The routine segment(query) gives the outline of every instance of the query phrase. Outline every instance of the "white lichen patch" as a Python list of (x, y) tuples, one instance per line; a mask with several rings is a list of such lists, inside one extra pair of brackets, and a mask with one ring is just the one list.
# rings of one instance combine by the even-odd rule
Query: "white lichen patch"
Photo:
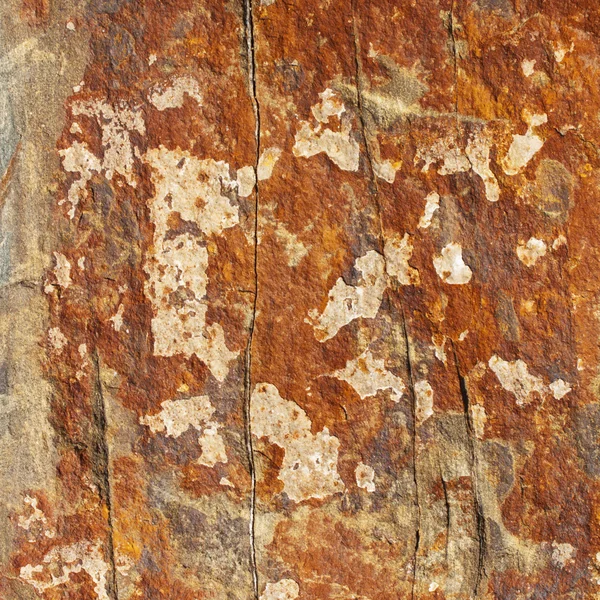
[(94, 542), (84, 541), (69, 545), (52, 548), (44, 557), (41, 564), (35, 565), (28, 564), (20, 569), (20, 578), (32, 586), (40, 594), (44, 594), (48, 590), (69, 584), (71, 574), (86, 572), (94, 584), (95, 597), (99, 600), (109, 600), (107, 589), (107, 575), (109, 571), (109, 566), (105, 561), (103, 557), (102, 545), (100, 541)]
[(462, 255), (462, 248), (460, 244), (452, 242), (447, 245), (442, 249), (441, 254), (433, 258), (433, 264), (437, 274), (445, 283), (457, 285), (468, 283), (471, 279), (472, 275), (472, 271), (464, 262)]
[[(71, 276), (71, 264), (67, 259), (67, 257), (59, 252), (54, 252), (54, 268), (52, 271), (56, 280), (56, 284), (65, 290), (73, 283)], [(48, 294), (54, 290), (54, 284), (46, 282), (43, 290)]]
[[(261, 595), (259, 600), (295, 600), (298, 598), (300, 590), (298, 585), (293, 579), (283, 579), (275, 583), (267, 583), (265, 589)], [(268, 5), (273, 3), (269, 1), (268, 3), (263, 1), (262, 5)]]
[(316, 339), (323, 342), (335, 336), (341, 328), (357, 318), (375, 318), (381, 304), (384, 292), (387, 286), (387, 280), (385, 272), (385, 260), (378, 252), (371, 250), (355, 261), (354, 269), (361, 274), (360, 280), (356, 286), (349, 285), (340, 277), (330, 291), (327, 305), (321, 314), (315, 309), (309, 310), (307, 322), (314, 327)]
[(334, 372), (332, 376), (348, 383), (358, 394), (362, 399), (374, 396), (381, 390), (390, 390), (390, 399), (395, 402), (399, 402), (405, 390), (405, 385), (402, 379), (386, 369), (383, 359), (375, 359), (370, 350), (368, 348), (357, 358), (347, 362), (345, 368)]
[[(72, 183), (65, 198), (58, 201), (61, 206), (66, 200), (72, 205), (68, 213), (71, 220), (74, 216), (77, 205), (85, 198), (87, 185), (94, 173), (104, 172), (107, 179), (112, 179), (115, 174), (120, 174), (132, 188), (137, 184), (133, 171), (134, 163), (134, 150), (131, 138), (131, 132), (145, 133), (145, 125), (141, 111), (132, 109), (122, 102), (113, 107), (100, 99), (73, 103), (72, 112), (74, 116), (85, 116), (95, 119), (102, 132), (103, 155), (101, 159), (93, 154), (86, 143), (76, 141), (69, 147), (59, 151), (65, 171), (78, 174), (79, 178)], [(78, 123), (76, 131), (82, 132)]]
[(532, 236), (526, 243), (520, 242), (516, 249), (517, 256), (522, 263), (529, 267), (534, 266), (537, 260), (545, 255), (547, 251), (547, 244), (543, 241)]
[(254, 168), (251, 166), (246, 166), (237, 170), (236, 180), (239, 197), (246, 197), (250, 196), (256, 183), (256, 176)]
[[(336, 92), (328, 88), (320, 94), (321, 101), (313, 107), (312, 111), (317, 123), (315, 127), (303, 120), (295, 136), (295, 143), (293, 149), (293, 154), (298, 157), (309, 158), (319, 153), (324, 152), (334, 164), (343, 170), (352, 171), (357, 171), (359, 164), (359, 145), (351, 136), (351, 125), (350, 118), (345, 114), (346, 108)], [(323, 124), (329, 124), (332, 119), (339, 123), (339, 131), (335, 131), (329, 128), (325, 128)]]
[(198, 105), (202, 105), (203, 99), (198, 81), (190, 75), (184, 75), (176, 78), (165, 84), (159, 84), (151, 89), (149, 96), (149, 100), (159, 111), (163, 111), (167, 109), (182, 108), (184, 101), (186, 95), (193, 99)]
[(375, 472), (372, 467), (371, 467), (361, 462), (359, 462), (355, 470), (356, 483), (358, 487), (364, 489), (368, 492), (371, 493), (375, 491), (375, 485), (374, 480)]
[(454, 136), (440, 137), (430, 148), (418, 148), (414, 160), (415, 165), (422, 161), (424, 164), (422, 168), (422, 172), (427, 172), (432, 164), (442, 163), (439, 167), (437, 172), (442, 175), (448, 175), (468, 171), (471, 167), (469, 160), (462, 149), (457, 146)]
[(427, 228), (431, 225), (433, 216), (435, 212), (439, 209), (440, 203), (440, 197), (438, 193), (434, 191), (429, 193), (425, 198), (426, 202), (424, 212), (420, 219), (418, 226), (420, 228)]
[(498, 379), (502, 387), (507, 391), (515, 395), (517, 405), (523, 405), (531, 402), (535, 393), (543, 395), (546, 390), (543, 380), (529, 373), (527, 365), (523, 360), (507, 361), (495, 355), (489, 359), (488, 364)]
[(161, 403), (162, 410), (155, 415), (140, 416), (139, 423), (148, 427), (152, 433), (163, 433), (167, 436), (177, 438), (191, 427), (203, 433), (198, 440), (202, 450), (202, 454), (198, 462), (211, 468), (218, 462), (227, 463), (227, 456), (223, 440), (218, 430), (221, 426), (212, 419), (215, 409), (207, 396), (194, 396), (194, 397), (165, 401)]
[(543, 146), (544, 140), (534, 133), (533, 129), (547, 122), (547, 114), (538, 114), (532, 115), (526, 114), (525, 117), (529, 125), (527, 132), (523, 135), (513, 135), (513, 139), (507, 155), (503, 158), (502, 163), (504, 172), (508, 175), (515, 175), (521, 171), (530, 161), (533, 157)]
[(408, 264), (413, 252), (413, 245), (407, 232), (402, 238), (398, 235), (387, 238), (384, 247), (384, 251), (387, 273), (390, 277), (394, 277), (401, 285), (418, 285), (420, 281), (419, 271)]
[(470, 138), (466, 148), (466, 155), (470, 163), (472, 169), (483, 181), (487, 200), (491, 202), (498, 202), (500, 194), (500, 188), (497, 180), (490, 167), (490, 154), (491, 142), (489, 138), (480, 132)]
[(554, 56), (557, 63), (561, 63), (564, 59), (567, 54), (573, 51), (575, 46), (573, 41), (569, 47), (565, 46), (561, 41), (557, 43), (553, 44), (554, 48)]
[(267, 180), (271, 177), (273, 170), (281, 155), (282, 151), (280, 148), (274, 147), (269, 147), (262, 152), (259, 158), (257, 168), (257, 177), (259, 181)]
[(484, 435), (485, 429), (485, 425), (487, 421), (487, 417), (486, 412), (484, 406), (476, 404), (472, 404), (471, 407), (471, 417), (473, 428), (475, 435), (478, 439), (482, 439)]
[(345, 487), (337, 471), (339, 440), (330, 434), (326, 426), (317, 434), (311, 433), (311, 422), (304, 410), (294, 402), (282, 398), (277, 388), (267, 382), (256, 385), (252, 395), (251, 410), (251, 419), (252, 433), (258, 438), (267, 438), (270, 443), (275, 444), (284, 450), (283, 462), (278, 477), (284, 484), (284, 491), (293, 502), (300, 502), (312, 498), (322, 499), (333, 494), (344, 491)]
[(433, 389), (427, 380), (419, 380), (414, 384), (414, 388), (416, 403), (416, 418), (418, 423), (421, 424), (433, 415)]
[(552, 394), (555, 399), (560, 400), (568, 393), (572, 390), (571, 385), (563, 380), (562, 379), (558, 379), (549, 384), (549, 388)]
[(390, 160), (379, 161), (374, 159), (372, 162), (372, 166), (374, 174), (379, 178), (391, 184), (395, 181), (396, 173), (398, 169), (401, 165), (401, 163), (395, 163)]
[(116, 174), (121, 175), (131, 187), (136, 187), (136, 180), (133, 173), (134, 159), (134, 151), (131, 137), (132, 133), (145, 134), (145, 125), (141, 109), (132, 109), (124, 103), (118, 103), (113, 106), (101, 100), (91, 100), (89, 101), (75, 103), (72, 108), (73, 115), (78, 116), (82, 115), (95, 118), (102, 132), (102, 143), (104, 154), (102, 160), (102, 168), (105, 172), (106, 178), (110, 180)]
[(552, 245), (552, 249), (556, 251), (557, 250), (562, 246), (566, 246), (567, 244), (567, 239), (564, 235), (560, 234), (553, 242)]
[[(237, 184), (230, 177), (228, 164), (210, 159), (201, 160), (181, 150), (172, 151), (162, 147), (148, 151), (144, 159), (152, 168), (152, 180), (156, 193), (149, 201), (150, 215), (155, 228), (152, 251), (147, 258), (144, 268), (149, 277), (145, 285), (145, 291), (153, 306), (152, 330), (154, 341), (154, 354), (162, 356), (181, 354), (188, 357), (194, 354), (206, 364), (215, 378), (222, 382), (228, 374), (229, 364), (237, 355), (226, 347), (222, 326), (217, 323), (206, 325), (207, 306), (205, 299), (207, 284), (208, 252), (205, 245), (207, 236), (219, 234), (238, 223), (238, 211), (221, 192), (224, 185), (233, 190)], [(196, 225), (201, 233), (200, 237), (185, 232), (169, 237), (169, 219), (173, 216)]]
[(27, 516), (19, 515), (17, 523), (19, 527), (25, 530), (28, 534), (28, 540), (31, 542), (35, 541), (37, 537), (36, 533), (41, 533), (48, 538), (54, 538), (56, 534), (56, 530), (50, 526), (47, 518), (43, 511), (38, 506), (38, 499), (27, 494), (24, 499), (24, 503), (29, 506), (32, 512)]
[(58, 327), (54, 327), (48, 330), (48, 341), (51, 349), (57, 352), (61, 352), (68, 343), (67, 339), (60, 329)]
[(113, 327), (116, 332), (120, 331), (123, 325), (123, 321), (124, 305), (121, 303), (118, 308), (117, 313), (108, 319), (112, 322)]
[(535, 70), (535, 68), (536, 60), (530, 60), (524, 59), (521, 63), (521, 67), (522, 71), (525, 76), (525, 77), (529, 77), (534, 74)]
[(552, 543), (552, 549), (553, 547), (551, 558), (552, 562), (559, 567), (563, 568), (570, 562), (574, 559), (576, 553), (576, 549), (571, 545), (567, 543), (558, 543), (554, 540)]

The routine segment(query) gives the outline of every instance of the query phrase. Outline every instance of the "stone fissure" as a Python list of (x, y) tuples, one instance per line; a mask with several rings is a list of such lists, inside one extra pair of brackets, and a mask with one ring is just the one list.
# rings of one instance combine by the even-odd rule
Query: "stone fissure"
[(477, 472), (478, 467), (475, 434), (471, 412), (471, 403), (465, 378), (461, 373), (456, 349), (453, 341), (451, 341), (454, 360), (464, 412), (465, 426), (468, 439), (471, 467), (473, 491), (473, 499), (475, 510), (478, 548), (477, 559), (476, 574), (473, 592), (475, 597), (478, 597), (482, 581), (485, 574), (485, 563), (487, 551), (487, 544), (484, 509), (480, 496)]
[(258, 168), (260, 156), (260, 107), (257, 94), (255, 42), (253, 12), (253, 0), (244, 0), (244, 21), (247, 57), (248, 85), (255, 121), (255, 143), (256, 147), (255, 160), (253, 167), (255, 183), (254, 198), (254, 229), (253, 233), (254, 243), (253, 271), (254, 279), (254, 294), (247, 346), (245, 353), (244, 404), (245, 439), (251, 483), (250, 498), (249, 532), (250, 554), (250, 566), (252, 574), (253, 596), (258, 600), (259, 594), (259, 583), (256, 553), (255, 530), (256, 506), (256, 486), (257, 482), (252, 435), (251, 411), (252, 393), (252, 348), (256, 318), (258, 295), (258, 235), (259, 187)]
[(93, 425), (92, 450), (92, 468), (99, 491), (101, 500), (106, 505), (108, 534), (107, 543), (107, 557), (110, 570), (107, 583), (107, 590), (110, 600), (119, 600), (114, 543), (113, 510), (110, 476), (110, 452), (107, 431), (108, 426), (105, 399), (101, 380), (100, 361), (97, 350), (94, 350), (92, 357), (94, 383), (92, 403)]

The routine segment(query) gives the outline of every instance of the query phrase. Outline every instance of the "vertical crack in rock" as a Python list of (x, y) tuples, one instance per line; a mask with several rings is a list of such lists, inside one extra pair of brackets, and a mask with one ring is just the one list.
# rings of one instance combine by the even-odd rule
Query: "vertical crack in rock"
[(118, 600), (118, 594), (117, 573), (115, 563), (113, 518), (110, 476), (110, 462), (109, 447), (107, 435), (107, 421), (106, 408), (100, 372), (100, 360), (96, 349), (92, 356), (94, 371), (94, 383), (92, 403), (93, 426), (92, 437), (92, 468), (99, 491), (101, 501), (105, 504), (107, 512), (107, 524), (108, 528), (107, 551), (110, 570), (107, 580), (107, 592), (110, 600)]
[(371, 184), (376, 191), (378, 189), (370, 145), (370, 140), (364, 116), (363, 87), (364, 76), (362, 70), (362, 65), (360, 55), (360, 42), (356, 17), (356, 0), (351, 0), (352, 21), (353, 33), (354, 58), (356, 87), (356, 106), (361, 129), (361, 133), (365, 144), (365, 151), (370, 172)]
[(244, 399), (245, 442), (248, 456), (249, 472), (251, 480), (249, 525), (250, 554), (250, 566), (252, 573), (253, 597), (258, 600), (259, 596), (259, 587), (255, 540), (256, 484), (256, 472), (252, 436), (251, 411), (252, 391), (251, 387), (252, 349), (256, 316), (258, 293), (258, 220), (259, 198), (258, 168), (260, 156), (260, 108), (257, 95), (255, 43), (253, 13), (253, 0), (245, 0), (243, 5), (245, 34), (247, 57), (248, 81), (249, 94), (252, 102), (255, 121), (255, 143), (256, 147), (255, 162), (253, 167), (255, 176), (254, 235), (254, 258), (253, 262), (254, 278), (254, 294), (248, 339), (245, 355)]
[[(449, 33), (453, 58), (454, 84), (454, 108), (455, 126), (456, 138), (455, 151), (457, 164), (460, 152), (459, 145), (460, 132), (459, 125), (459, 101), (458, 78), (458, 62), (457, 47), (455, 29), (455, 20), (454, 16), (455, 6), (455, 0), (452, 0), (449, 16)], [(471, 163), (471, 159), (467, 156), (467, 160)], [(471, 164), (471, 170), (473, 165)]]
[(451, 506), (450, 506), (448, 493), (446, 480), (445, 480), (442, 472), (440, 472), (440, 478), (442, 486), (444, 497), (445, 508), (446, 514), (446, 531), (445, 554), (445, 561), (448, 566), (448, 555), (450, 535), (451, 517)]
[(411, 586), (411, 599), (413, 599), (415, 590), (417, 571), (418, 554), (420, 543), (421, 511), (420, 505), (419, 490), (417, 471), (417, 398), (414, 387), (414, 381), (411, 356), (410, 344), (405, 315), (403, 307), (401, 307), (403, 336), (406, 349), (408, 380), (409, 388), (412, 401), (412, 412), (413, 430), (412, 445), (413, 455), (412, 459), (413, 465), (413, 478), (415, 489), (415, 500), (417, 511), (417, 518), (415, 534), (415, 544), (413, 552), (413, 578)]
[(454, 343), (451, 341), (456, 370), (464, 411), (464, 416), (468, 439), (471, 462), (471, 468), (473, 484), (473, 498), (475, 509), (478, 545), (478, 552), (476, 576), (473, 591), (474, 597), (477, 599), (485, 571), (485, 563), (487, 552), (487, 545), (484, 509), (479, 494), (479, 489), (477, 471), (478, 467), (475, 437), (473, 423), (471, 413), (471, 405), (465, 378), (460, 371), (460, 367)]

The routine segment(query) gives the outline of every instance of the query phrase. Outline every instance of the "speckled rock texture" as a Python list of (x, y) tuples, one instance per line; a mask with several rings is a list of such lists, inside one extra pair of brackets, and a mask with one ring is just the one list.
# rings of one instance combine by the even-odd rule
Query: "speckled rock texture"
[(0, 600), (238, 600), (600, 599), (600, 5), (594, 0), (4, 0), (0, 5)]

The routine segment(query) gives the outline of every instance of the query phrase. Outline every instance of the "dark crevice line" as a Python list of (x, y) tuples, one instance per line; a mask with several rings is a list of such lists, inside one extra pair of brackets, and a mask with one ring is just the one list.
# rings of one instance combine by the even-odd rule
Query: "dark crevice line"
[(258, 225), (259, 196), (258, 177), (258, 166), (260, 154), (260, 133), (261, 129), (260, 116), (260, 107), (257, 94), (255, 45), (253, 10), (253, 0), (244, 0), (243, 10), (244, 14), (244, 29), (246, 45), (249, 95), (251, 99), (255, 121), (255, 143), (256, 147), (254, 169), (255, 180), (254, 227), (254, 256), (253, 260), (254, 294), (248, 339), (245, 354), (244, 396), (244, 406), (245, 442), (251, 483), (250, 498), (249, 531), (250, 553), (250, 567), (252, 576), (253, 596), (255, 600), (259, 599), (259, 582), (256, 555), (255, 532), (256, 502), (256, 470), (252, 435), (251, 412), (252, 388), (252, 349), (256, 320), (258, 293)]
[(478, 547), (477, 570), (473, 593), (475, 598), (479, 597), (480, 588), (485, 572), (485, 562), (487, 554), (487, 541), (485, 515), (479, 492), (478, 477), (477, 473), (478, 467), (475, 436), (471, 412), (471, 404), (466, 381), (460, 370), (460, 366), (454, 343), (451, 339), (452, 348), (459, 387), (463, 406), (465, 423), (469, 445), (473, 483), (473, 499), (475, 511)]
[(419, 489), (417, 470), (417, 452), (418, 448), (417, 441), (417, 400), (414, 385), (414, 380), (409, 338), (405, 314), (403, 307), (401, 307), (403, 336), (406, 350), (408, 379), (412, 402), (412, 415), (413, 425), (412, 448), (412, 459), (413, 481), (415, 488), (415, 502), (417, 510), (417, 518), (415, 538), (415, 545), (413, 551), (413, 578), (411, 588), (411, 599), (414, 599), (420, 542), (421, 513)]
[(112, 496), (110, 478), (110, 455), (107, 434), (107, 422), (106, 405), (102, 386), (100, 370), (100, 362), (97, 349), (95, 349), (92, 356), (92, 360), (94, 368), (94, 385), (92, 403), (93, 433), (92, 442), (92, 471), (99, 490), (101, 501), (106, 505), (108, 534), (107, 547), (108, 560), (110, 567), (110, 571), (108, 579), (108, 595), (111, 600), (118, 600), (119, 596), (115, 561), (113, 515)]
[(440, 479), (442, 484), (446, 514), (446, 533), (445, 554), (445, 558), (447, 567), (448, 569), (448, 555), (450, 535), (451, 519), (451, 507), (450, 505), (447, 484), (444, 478), (443, 473), (440, 472)]

